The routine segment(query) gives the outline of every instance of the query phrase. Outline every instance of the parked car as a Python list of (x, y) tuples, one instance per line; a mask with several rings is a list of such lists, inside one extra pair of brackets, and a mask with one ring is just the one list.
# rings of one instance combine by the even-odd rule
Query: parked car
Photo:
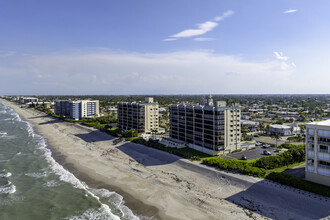
[(261, 137), (257, 134), (256, 134), (254, 135), (252, 136), (254, 137)]
[(263, 144), (259, 142), (256, 142), (256, 146), (259, 146)]
[(266, 150), (263, 151), (264, 155), (271, 155), (271, 152), (270, 152)]
[(271, 146), (269, 144), (265, 144), (264, 143), (263, 148), (269, 148)]
[(247, 160), (247, 157), (244, 155), (242, 155), (241, 160)]

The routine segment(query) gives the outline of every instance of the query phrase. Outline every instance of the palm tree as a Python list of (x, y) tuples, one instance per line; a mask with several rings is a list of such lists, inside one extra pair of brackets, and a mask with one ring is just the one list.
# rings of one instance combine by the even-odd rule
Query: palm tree
[(264, 127), (265, 127), (263, 122), (260, 122), (258, 126), (258, 128), (261, 132), (262, 131), (263, 134)]
[(290, 128), (291, 134), (292, 136), (294, 129), (294, 127), (292, 126)]
[(281, 137), (279, 133), (276, 133), (274, 137), (274, 138), (276, 141), (276, 148), (278, 145), (278, 139), (279, 141)]

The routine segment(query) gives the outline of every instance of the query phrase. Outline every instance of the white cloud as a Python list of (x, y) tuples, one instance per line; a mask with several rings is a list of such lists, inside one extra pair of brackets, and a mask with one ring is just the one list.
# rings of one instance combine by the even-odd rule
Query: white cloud
[(297, 9), (292, 9), (288, 10), (282, 12), (285, 14), (298, 12), (297, 11)]
[(217, 26), (218, 26), (218, 23), (212, 21), (208, 21), (201, 24), (197, 24), (198, 29), (188, 29), (180, 32), (176, 34), (170, 36), (170, 37), (175, 38), (179, 38), (192, 37), (202, 35), (212, 30)]
[(201, 37), (200, 38), (196, 38), (192, 39), (195, 41), (199, 41), (203, 42), (204, 41), (212, 41), (216, 39), (214, 38), (205, 38)]
[(282, 52), (274, 52), (274, 56), (277, 57), (275, 58), (281, 61), (281, 69), (284, 71), (291, 71), (295, 69), (296, 67), (295, 63), (292, 62), (290, 63), (287, 62), (289, 58), (290, 57), (284, 56)]
[(216, 17), (215, 17), (213, 21), (207, 21), (203, 23), (199, 24), (196, 24), (197, 28), (193, 29), (187, 29), (180, 32), (176, 34), (169, 36), (171, 38), (164, 39), (164, 41), (169, 41), (176, 40), (180, 38), (185, 38), (198, 36), (206, 34), (206, 33), (212, 31), (215, 27), (219, 26), (218, 25), (217, 21), (220, 21), (230, 16), (235, 12), (231, 11), (226, 11), (223, 15)]
[[(270, 88), (283, 87), (283, 78), (289, 78), (293, 71), (278, 61), (251, 62), (234, 55), (224, 55), (216, 54), (210, 51), (187, 51), (168, 53), (142, 53), (108, 52), (101, 51), (100, 53), (82, 53), (42, 55), (21, 58), (21, 60), (6, 66), (0, 66), (0, 76), (4, 79), (0, 81), (0, 94), (9, 91), (33, 94), (156, 94), (223, 93), (254, 93), (258, 91), (271, 92)], [(46, 73), (48, 77), (39, 77)], [(30, 76), (37, 76), (32, 81)]]
[(228, 17), (229, 17), (234, 14), (234, 11), (228, 10), (230, 11), (227, 11), (222, 15), (214, 18), (215, 21), (220, 21)]
[(283, 53), (281, 52), (274, 52), (275, 57), (280, 60), (284, 60), (285, 61), (289, 59), (289, 57), (283, 56)]
[(174, 41), (178, 39), (173, 38), (165, 38), (167, 39), (163, 39), (163, 41)]

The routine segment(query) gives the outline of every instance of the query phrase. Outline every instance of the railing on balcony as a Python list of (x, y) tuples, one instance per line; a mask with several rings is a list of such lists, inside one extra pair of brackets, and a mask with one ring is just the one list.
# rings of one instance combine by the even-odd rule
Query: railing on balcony
[(318, 144), (325, 145), (330, 145), (330, 142), (320, 141), (318, 141)]
[(330, 171), (330, 166), (327, 165), (319, 164), (318, 167), (325, 168), (325, 169), (329, 169)]
[(314, 143), (314, 140), (312, 139), (308, 139), (308, 143)]
[(319, 152), (328, 153), (330, 153), (328, 149), (319, 149)]

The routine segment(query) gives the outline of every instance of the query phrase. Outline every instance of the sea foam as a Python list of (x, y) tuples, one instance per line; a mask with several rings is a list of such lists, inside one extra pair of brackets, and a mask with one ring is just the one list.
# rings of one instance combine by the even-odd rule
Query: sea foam
[[(15, 112), (10, 108), (5, 105), (7, 111), (9, 108), (10, 114), (14, 116), (14, 120), (26, 123), (26, 129), (31, 137), (37, 141), (37, 146), (40, 151), (45, 158), (49, 165), (50, 171), (58, 176), (60, 181), (68, 183), (79, 189), (85, 190), (87, 194), (93, 197), (100, 203), (101, 207), (98, 209), (91, 209), (87, 210), (78, 216), (73, 216), (66, 218), (71, 220), (80, 219), (111, 219), (118, 220), (121, 218), (112, 213), (110, 208), (108, 205), (101, 202), (99, 196), (109, 198), (109, 202), (121, 212), (123, 217), (126, 219), (138, 220), (139, 218), (133, 214), (131, 210), (124, 205), (123, 197), (115, 192), (111, 192), (105, 189), (95, 190), (91, 189), (83, 182), (78, 179), (71, 173), (65, 169), (59, 164), (55, 161), (50, 150), (47, 147), (47, 143), (45, 138), (40, 135), (35, 133), (33, 127), (32, 123), (22, 120), (18, 113)], [(4, 191), (0, 193), (13, 193), (16, 191), (16, 187), (13, 184), (2, 189)], [(37, 178), (41, 178), (48, 174), (44, 173), (27, 173), (25, 175)], [(52, 187), (57, 186), (56, 182), (48, 182), (43, 186)], [(6, 173), (6, 176), (12, 174)], [(92, 193), (95, 192), (96, 194)]]
[(0, 193), (3, 194), (12, 194), (16, 192), (16, 186), (10, 183), (11, 184), (4, 185), (6, 186), (1, 186), (0, 189)]

